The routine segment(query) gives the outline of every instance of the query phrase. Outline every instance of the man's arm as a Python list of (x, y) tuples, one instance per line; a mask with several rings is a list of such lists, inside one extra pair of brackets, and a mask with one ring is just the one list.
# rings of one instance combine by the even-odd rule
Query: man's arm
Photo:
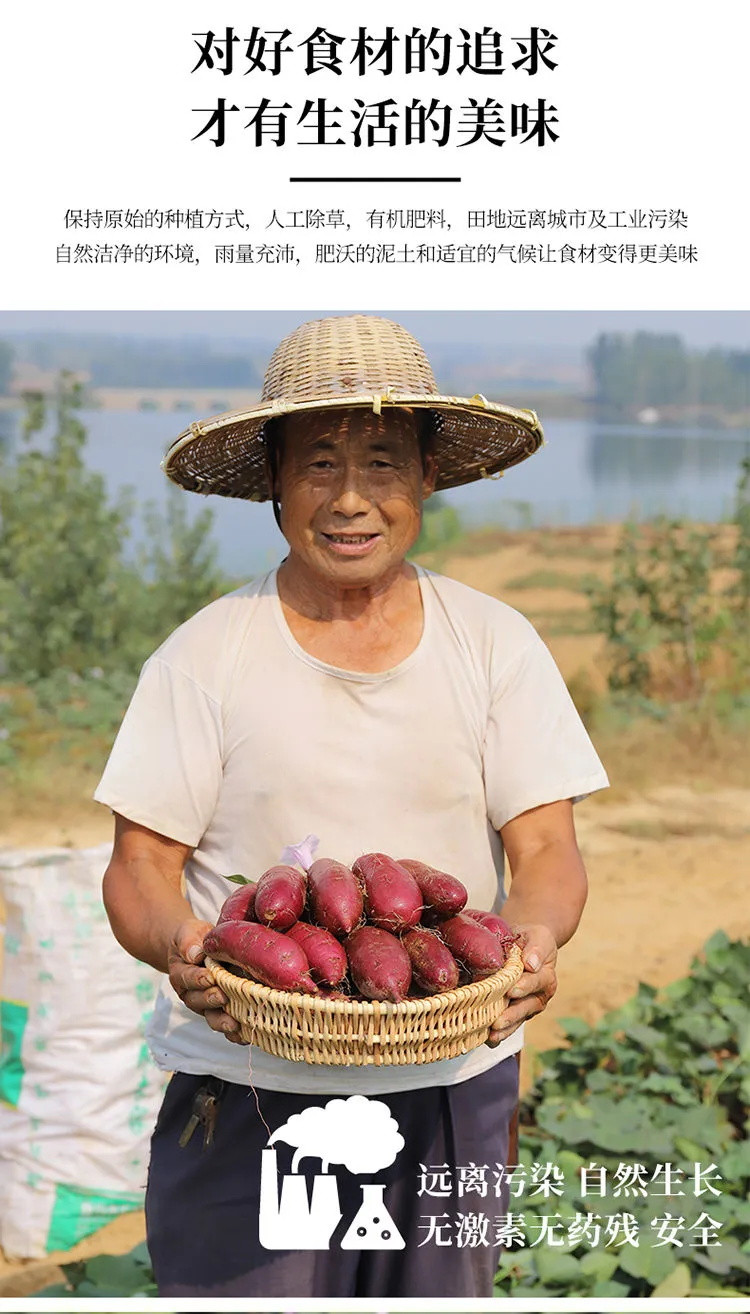
[(193, 849), (115, 813), (115, 842), (112, 857), (103, 880), (103, 899), (113, 932), (120, 944), (133, 956), (168, 974), (172, 985), (181, 1000), (193, 1011), (204, 1016), (212, 1029), (223, 1032), (230, 1040), (238, 1024), (223, 1010), (227, 998), (213, 983), (209, 972), (201, 966), (204, 958), (202, 941), (212, 924), (196, 919), (182, 891), (183, 868)]
[(577, 928), (587, 895), (587, 877), (575, 836), (572, 801), (564, 800), (532, 809), (511, 820), (500, 831), (511, 874), (511, 888), (501, 913), (513, 930), (524, 933), (524, 974), (510, 993), (513, 1000), (491, 1031), (488, 1044), (495, 1047), (523, 1021), (542, 1011), (554, 994), (557, 986), (555, 967), (558, 948), (569, 940)]

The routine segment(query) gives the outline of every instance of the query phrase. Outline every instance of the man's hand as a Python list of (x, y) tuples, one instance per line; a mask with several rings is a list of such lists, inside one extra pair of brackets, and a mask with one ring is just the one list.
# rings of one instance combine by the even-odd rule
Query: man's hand
[(511, 889), (502, 909), (502, 916), (514, 931), (523, 933), (522, 949), (525, 971), (510, 993), (512, 1002), (491, 1029), (488, 1044), (495, 1046), (508, 1036), (525, 1020), (541, 1012), (555, 993), (557, 982), (555, 969), (558, 947), (566, 944), (577, 928), (585, 902), (587, 887), (586, 873), (576, 841), (571, 800), (559, 800), (521, 813), (503, 826), (500, 833), (511, 874)]
[(508, 995), (513, 1001), (492, 1026), (486, 1044), (492, 1048), (496, 1047), (514, 1031), (525, 1020), (541, 1012), (555, 993), (557, 986), (555, 966), (557, 957), (557, 945), (551, 931), (544, 925), (513, 925), (513, 931), (522, 933), (522, 952), (525, 971)]
[(238, 1039), (238, 1024), (224, 1009), (227, 1003), (225, 995), (213, 982), (210, 972), (204, 966), (203, 939), (211, 928), (210, 923), (196, 919), (182, 891), (182, 878), (185, 862), (193, 851), (190, 846), (153, 831), (116, 813), (115, 843), (112, 858), (105, 874), (103, 888), (105, 906), (116, 938), (131, 955), (163, 972), (167, 971), (173, 989), (188, 1008), (205, 1018), (209, 1026), (236, 1043), (244, 1043)]
[(239, 1044), (244, 1044), (237, 1034), (239, 1029), (238, 1024), (224, 1009), (227, 1003), (226, 995), (214, 984), (210, 971), (202, 966), (205, 957), (202, 945), (204, 937), (212, 928), (210, 923), (189, 918), (178, 927), (168, 949), (168, 968), (170, 983), (180, 999), (189, 1009), (204, 1017), (211, 1029), (223, 1033), (227, 1039)]

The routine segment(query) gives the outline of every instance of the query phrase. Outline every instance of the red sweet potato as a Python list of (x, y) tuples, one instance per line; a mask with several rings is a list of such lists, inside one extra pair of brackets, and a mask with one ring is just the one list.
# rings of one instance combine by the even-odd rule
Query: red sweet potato
[(435, 994), (454, 989), (458, 985), (459, 975), (459, 967), (448, 948), (432, 931), (418, 927), (411, 930), (404, 935), (401, 942), (408, 954), (411, 962), (413, 979), (426, 994)]
[(357, 929), (346, 939), (345, 946), (354, 984), (361, 995), (370, 1000), (384, 1000), (396, 1003), (400, 1002), (406, 997), (411, 981), (411, 962), (407, 952), (399, 941), (387, 931), (375, 927), (365, 926)]
[(255, 899), (258, 886), (256, 882), (248, 882), (228, 896), (221, 908), (216, 923), (218, 925), (226, 921), (252, 921)]
[(398, 865), (405, 868), (414, 878), (420, 890), (424, 904), (442, 916), (452, 916), (460, 912), (466, 904), (468, 893), (464, 885), (457, 878), (431, 867), (424, 863), (413, 859), (398, 859)]
[(501, 969), (505, 961), (505, 951), (494, 933), (471, 916), (465, 913), (460, 913), (440, 924), (440, 935), (460, 965), (470, 969), (473, 980), (479, 980)]
[(465, 908), (464, 912), (491, 930), (501, 938), (510, 940), (514, 939), (514, 934), (505, 920), (497, 914), (490, 912), (474, 909)]
[(310, 974), (308, 960), (302, 948), (289, 937), (257, 923), (239, 921), (222, 923), (211, 930), (203, 941), (204, 952), (220, 962), (237, 965), (249, 973), (252, 978), (268, 986), (287, 991), (318, 994), (318, 989)]
[(339, 985), (346, 975), (348, 967), (346, 954), (341, 944), (328, 930), (298, 920), (285, 934), (296, 942), (304, 951), (309, 963), (311, 976), (319, 984), (332, 987)]
[(298, 920), (304, 909), (306, 893), (306, 877), (292, 866), (276, 865), (265, 872), (259, 881), (255, 900), (254, 913), (255, 920), (280, 932), (286, 930)]
[(360, 884), (351, 870), (343, 864), (330, 859), (318, 859), (312, 864), (307, 873), (310, 908), (313, 921), (336, 937), (344, 937), (351, 933), (360, 922), (363, 914), (363, 898)]
[(398, 932), (411, 928), (419, 922), (423, 907), (422, 896), (414, 877), (394, 860), (381, 853), (373, 853), (360, 856), (352, 866), (353, 873), (364, 883), (364, 900), (367, 916), (374, 926), (385, 931)]

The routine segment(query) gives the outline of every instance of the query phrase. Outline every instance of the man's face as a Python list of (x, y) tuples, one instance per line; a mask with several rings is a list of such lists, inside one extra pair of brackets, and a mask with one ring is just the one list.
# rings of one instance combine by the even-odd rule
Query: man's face
[(281, 510), (282, 528), (294, 558), (322, 581), (343, 587), (368, 587), (398, 569), (420, 532), (422, 500), (433, 491), (436, 471), (432, 457), (422, 466), (415, 416), (393, 409), (380, 416), (365, 410), (331, 411), (286, 417), (277, 489)]

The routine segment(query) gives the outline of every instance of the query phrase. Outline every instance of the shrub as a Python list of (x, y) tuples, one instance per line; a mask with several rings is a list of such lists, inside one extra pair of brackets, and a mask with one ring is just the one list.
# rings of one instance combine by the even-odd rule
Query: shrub
[[(748, 1136), (750, 1021), (747, 998), (750, 946), (716, 932), (685, 978), (659, 992), (642, 984), (633, 998), (593, 1027), (579, 1019), (564, 1020), (567, 1046), (541, 1054), (542, 1072), (522, 1105), (519, 1183), (527, 1189), (511, 1200), (510, 1211), (523, 1217), (522, 1231), (529, 1242), (547, 1230), (546, 1243), (506, 1249), (497, 1276), (498, 1295), (608, 1297), (738, 1295), (750, 1291), (750, 1143)], [(544, 1179), (556, 1181), (550, 1165), (562, 1176), (563, 1194), (544, 1193)], [(616, 1228), (606, 1221), (626, 1214), (633, 1220)], [(695, 1164), (706, 1171), (696, 1194)], [(608, 1195), (597, 1194), (602, 1180), (608, 1184)], [(567, 1242), (561, 1245), (550, 1240), (556, 1235)]]

